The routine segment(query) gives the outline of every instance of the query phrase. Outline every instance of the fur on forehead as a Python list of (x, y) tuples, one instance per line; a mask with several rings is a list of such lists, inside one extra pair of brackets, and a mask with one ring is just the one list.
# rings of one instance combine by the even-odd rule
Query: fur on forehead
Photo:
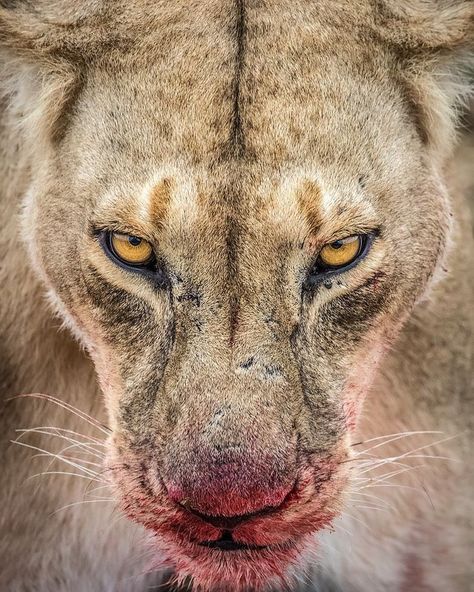
[[(79, 3), (74, 0), (37, 0), (33, 3), (27, 0), (1, 0), (0, 5), (0, 43), (26, 51), (35, 51), (49, 57), (63, 53), (71, 56), (74, 51), (82, 55), (97, 54), (98, 49), (105, 50), (115, 46), (123, 46), (123, 40), (133, 41), (137, 37), (132, 33), (141, 25), (144, 34), (159, 33), (154, 25), (165, 28), (169, 17), (189, 11), (189, 3), (178, 0), (158, 4), (150, 0), (135, 0), (132, 5), (126, 0), (119, 0), (112, 3), (101, 0), (84, 0)], [(471, 0), (364, 0), (351, 7), (349, 3), (336, 5), (330, 0), (323, 0), (321, 10), (326, 16), (333, 14), (336, 22), (343, 12), (345, 23), (364, 27), (385, 41), (402, 49), (405, 56), (426, 57), (429, 53), (457, 49), (472, 48), (474, 29), (474, 6)], [(228, 6), (226, 2), (207, 1), (208, 8), (225, 10)]]
[[(8, 64), (7, 74), (3, 79), (3, 94), (15, 93), (19, 117), (28, 127), (27, 138), (37, 146), (40, 141), (59, 137), (67, 124), (67, 114), (79, 93), (87, 67), (112, 50), (115, 56), (123, 56), (112, 67), (126, 67), (127, 56), (146, 62), (153, 50), (153, 45), (176, 21), (187, 21), (187, 35), (191, 35), (194, 26), (202, 28), (208, 20), (225, 11), (232, 12), (232, 4), (217, 0), (193, 4), (193, 26), (189, 27), (189, 3), (178, 0), (158, 4), (148, 0), (106, 2), (102, 0), (89, 0), (79, 3), (69, 0), (1, 0), (0, 5), (0, 46), (3, 60)], [(474, 63), (474, 3), (470, 0), (382, 0), (378, 1), (364, 0), (354, 5), (323, 0), (320, 13), (325, 16), (315, 27), (329, 32), (342, 25), (349, 31), (344, 44), (350, 43), (351, 36), (368, 39), (379, 46), (380, 51), (394, 57), (399, 78), (430, 146), (433, 159), (438, 165), (449, 155), (454, 138), (454, 129), (460, 104), (470, 89), (466, 72)], [(136, 30), (142, 31), (137, 39)]]

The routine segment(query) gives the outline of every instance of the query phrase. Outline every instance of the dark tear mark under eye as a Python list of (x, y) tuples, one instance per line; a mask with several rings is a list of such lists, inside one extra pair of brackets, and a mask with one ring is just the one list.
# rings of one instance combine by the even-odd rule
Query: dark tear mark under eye
[(126, 379), (127, 388), (120, 403), (120, 420), (125, 427), (134, 444), (139, 447), (145, 446), (147, 439), (152, 439), (157, 435), (150, 434), (146, 426), (153, 426), (151, 418), (162, 378), (164, 374), (175, 339), (174, 318), (170, 306), (168, 315), (158, 319), (155, 311), (143, 300), (113, 285), (97, 273), (94, 268), (88, 267), (84, 274), (88, 297), (98, 313), (100, 323), (105, 326), (108, 340), (119, 356), (120, 371)]
[(381, 286), (384, 276), (383, 272), (377, 272), (358, 288), (350, 293), (339, 296), (323, 306), (320, 315), (320, 323), (334, 335), (341, 334), (346, 338), (350, 334), (356, 341), (360, 333), (369, 328), (374, 320), (387, 304), (389, 297), (390, 290), (388, 285)]
[(124, 290), (113, 285), (97, 273), (95, 269), (89, 266), (84, 275), (87, 286), (87, 293), (92, 303), (100, 312), (100, 318), (102, 323), (107, 325), (107, 331), (114, 341), (122, 341), (128, 344), (133, 340), (142, 339), (146, 335), (152, 335), (156, 328), (156, 322), (153, 310), (146, 302)]

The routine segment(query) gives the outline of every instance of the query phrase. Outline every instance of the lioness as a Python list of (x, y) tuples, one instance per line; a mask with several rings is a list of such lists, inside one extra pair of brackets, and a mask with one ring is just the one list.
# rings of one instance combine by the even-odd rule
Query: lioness
[(467, 89), (474, 37), (474, 2), (459, 0), (34, 0), (0, 1), (1, 89), (1, 248), (2, 452), (0, 582), (1, 592), (142, 592), (165, 581), (207, 591), (280, 589), (352, 592), (465, 592), (473, 589), (472, 400), (470, 385), (472, 236), (467, 207), (473, 149), (468, 146), (454, 159), (455, 124)]

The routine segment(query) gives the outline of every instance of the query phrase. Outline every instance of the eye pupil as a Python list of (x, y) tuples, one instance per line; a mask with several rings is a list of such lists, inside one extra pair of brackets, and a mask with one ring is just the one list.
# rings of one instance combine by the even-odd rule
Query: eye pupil
[(343, 245), (344, 244), (342, 240), (338, 240), (331, 243), (331, 247), (334, 249), (340, 249)]
[(130, 235), (128, 238), (129, 243), (133, 246), (136, 247), (140, 245), (142, 241), (143, 240), (138, 237)]

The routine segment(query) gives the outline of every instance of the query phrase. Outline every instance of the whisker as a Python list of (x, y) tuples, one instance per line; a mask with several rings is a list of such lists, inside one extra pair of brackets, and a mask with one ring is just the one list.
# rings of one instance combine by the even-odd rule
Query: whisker
[[(387, 462), (391, 462), (398, 461), (405, 458), (429, 458), (430, 455), (416, 455), (414, 453), (420, 452), (429, 448), (434, 447), (459, 437), (459, 435), (454, 435), (436, 441), (432, 443), (427, 444), (408, 451), (397, 456), (389, 457), (380, 460), (382, 463)], [(447, 460), (458, 460), (456, 459), (452, 459), (449, 457), (443, 457)], [(431, 455), (433, 458), (444, 458), (439, 456)]]
[(89, 441), (89, 446), (97, 445), (105, 448), (106, 444), (103, 440), (87, 434), (83, 434), (74, 430), (70, 429), (63, 428), (56, 426), (38, 426), (33, 428), (25, 428), (16, 430), (16, 431), (33, 432), (39, 430), (49, 430), (53, 432), (51, 435), (60, 436), (60, 433), (55, 433), (57, 432), (61, 432), (81, 437)]
[(411, 455), (406, 457), (407, 458), (412, 459), (423, 458), (421, 459), (443, 460), (451, 462), (460, 463), (464, 462), (457, 458), (443, 456), (437, 455)]
[(72, 472), (60, 471), (44, 471), (46, 472), (37, 473), (28, 477), (25, 481), (28, 481), (37, 477), (47, 475), (66, 475), (73, 476), (94, 481), (101, 483), (104, 482), (96, 478), (87, 476)]
[[(413, 466), (408, 464), (399, 462), (390, 458), (391, 459), (381, 459), (381, 461), (373, 464), (373, 465), (359, 472), (359, 475), (363, 475), (381, 467), (391, 464), (396, 466), (400, 466), (406, 468), (410, 468)], [(372, 477), (368, 477), (365, 479), (373, 479)], [(396, 456), (392, 458), (397, 458)]]
[(10, 398), (9, 400), (12, 400), (26, 398), (35, 398), (56, 404), (58, 406), (72, 413), (95, 427), (108, 436), (111, 432), (111, 430), (96, 419), (66, 402), (47, 394), (39, 393), (31, 393), (27, 394), (21, 394)]
[(424, 468), (428, 465), (424, 465), (406, 466), (402, 469), (398, 469), (381, 475), (374, 478), (368, 478), (374, 482), (382, 482), (400, 474), (410, 472), (420, 468)]
[(347, 512), (342, 511), (339, 515), (346, 516), (350, 519), (360, 523), (361, 524), (366, 528), (370, 530), (370, 529), (369, 525), (359, 518), (352, 515)]
[(56, 510), (49, 515), (49, 517), (51, 517), (62, 511), (79, 505), (93, 503), (98, 503), (102, 502), (103, 503), (107, 502), (109, 503), (114, 501), (116, 500), (111, 499), (103, 498), (105, 499), (84, 500), (68, 504), (61, 507)]
[[(63, 456), (62, 454), (59, 458), (62, 460), (67, 461), (71, 461), (79, 463), (81, 463), (99, 468), (100, 468), (104, 465), (97, 463), (80, 458), (68, 456)], [(52, 455), (50, 453), (39, 453), (34, 455), (30, 458), (49, 457)]]
[(449, 436), (445, 438), (436, 441), (416, 448), (400, 455), (396, 457), (391, 457), (397, 459), (405, 458), (409, 455), (439, 445), (452, 440), (459, 437), (459, 433), (458, 435)]
[(389, 440), (376, 445), (364, 451), (366, 452), (400, 439), (416, 435), (438, 435), (444, 433), (441, 431), (433, 431), (429, 430), (427, 431), (410, 431), (395, 433), (383, 436), (374, 437), (367, 440), (358, 442), (351, 446), (356, 446), (373, 442), (389, 438)]
[(106, 480), (101, 481), (104, 483), (103, 485), (94, 487), (93, 489), (90, 489), (92, 482), (87, 485), (84, 492), (83, 497), (85, 497), (91, 493), (95, 491), (100, 489), (111, 488), (111, 483)]
[[(362, 489), (377, 485), (384, 482), (393, 477), (403, 473), (411, 471), (417, 469), (426, 467), (427, 465), (423, 464), (423, 465), (410, 466), (398, 471), (393, 471), (387, 474), (382, 475), (375, 479), (369, 479), (369, 483), (362, 488)], [(435, 509), (435, 507), (431, 497), (426, 487), (421, 481), (417, 479), (421, 489), (425, 494), (429, 501), (433, 509)], [(386, 484), (395, 486), (398, 484)], [(400, 487), (402, 485), (397, 485)], [(420, 490), (417, 488), (418, 492)]]
[(389, 509), (378, 506), (360, 505), (354, 505), (355, 508), (362, 509), (366, 509), (376, 511), (381, 511), (388, 512), (388, 510)]
[[(421, 488), (418, 488), (411, 486), (401, 484), (391, 483), (385, 483), (377, 484), (379, 483), (375, 483), (373, 484), (367, 485), (363, 487), (362, 488), (362, 489), (369, 488), (373, 488), (377, 487), (384, 488), (394, 487), (392, 488), (398, 487), (398, 488), (411, 490), (419, 492)], [(422, 491), (426, 494), (425, 490)]]
[(355, 495), (364, 497), (374, 499), (385, 505), (388, 508), (394, 511), (395, 511), (395, 508), (384, 499), (382, 497), (372, 494), (364, 492), (358, 491), (353, 491), (352, 490), (351, 495)]
[(56, 434), (34, 428), (28, 429), (18, 429), (14, 431), (21, 434), (17, 437), (16, 441), (20, 441), (25, 435), (35, 433), (42, 435), (45, 435), (53, 437), (57, 437), (66, 441), (75, 443), (75, 447), (82, 448), (89, 454), (101, 459), (102, 459), (106, 456), (104, 454), (98, 451), (90, 445), (65, 435), (61, 434)]
[(60, 455), (52, 453), (46, 450), (23, 442), (19, 441), (12, 440), (11, 443), (30, 449), (35, 450), (48, 456), (52, 458), (60, 460), (73, 467), (83, 471), (87, 475), (95, 477), (97, 476), (97, 472), (94, 472), (89, 469), (71, 461), (69, 461)]
[(94, 492), (98, 490), (109, 488), (111, 487), (110, 484), (105, 484), (107, 485), (103, 485), (95, 487), (87, 492), (88, 494), (92, 494)]
[[(66, 440), (66, 442), (73, 442), (68, 444), (62, 448), (59, 454), (63, 454), (66, 451), (74, 449), (79, 449), (74, 451), (77, 454), (87, 455), (90, 456), (94, 456), (102, 460), (106, 457), (105, 456), (91, 453), (88, 449), (82, 450), (81, 443), (78, 443), (73, 440), (69, 438), (61, 438)], [(22, 443), (21, 436), (14, 441), (20, 445)]]

